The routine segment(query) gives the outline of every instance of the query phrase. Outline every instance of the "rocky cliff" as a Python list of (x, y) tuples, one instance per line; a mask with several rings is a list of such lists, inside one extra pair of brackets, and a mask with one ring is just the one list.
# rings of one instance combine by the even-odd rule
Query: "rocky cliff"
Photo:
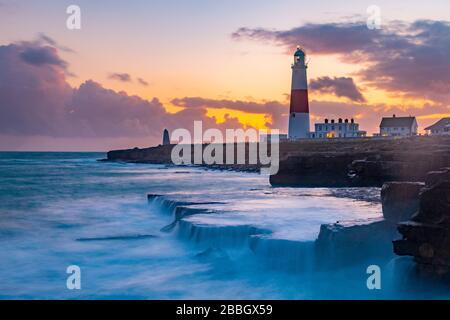
[[(313, 140), (286, 141), (279, 144), (279, 170), (277, 174), (270, 176), (270, 183), (275, 186), (322, 187), (335, 187), (382, 186), (384, 182), (395, 181), (424, 181), (428, 172), (436, 170), (442, 167), (450, 167), (450, 137), (436, 137), (421, 136), (417, 137), (393, 139), (381, 138), (349, 139)], [(108, 152), (106, 161), (123, 161), (162, 164), (172, 164), (171, 153), (174, 145), (161, 145), (156, 147), (139, 149), (117, 150)], [(258, 159), (257, 164), (249, 164), (249, 149), (251, 144), (234, 144), (235, 155), (239, 146), (245, 145), (245, 164), (225, 164), (225, 157), (222, 164), (201, 164), (213, 168), (246, 171), (258, 171), (261, 166)], [(194, 159), (194, 148), (191, 148), (191, 158)], [(226, 145), (222, 145), (225, 156)], [(254, 147), (259, 148), (259, 144), (253, 144)], [(206, 143), (202, 148), (206, 148)]]
[(171, 163), (171, 152), (174, 145), (159, 145), (159, 146), (147, 148), (139, 148), (109, 151), (107, 154), (107, 161), (121, 161), (132, 162), (145, 163), (162, 164), (166, 164)]
[(340, 222), (322, 225), (320, 231), (316, 244), (316, 256), (323, 265), (338, 267), (350, 265), (368, 260), (372, 263), (393, 258), (392, 241), (399, 236), (397, 230), (397, 223), (401, 221), (406, 221), (412, 217), (417, 211), (419, 207), (418, 197), (421, 190), (425, 184), (413, 182), (390, 182), (384, 184), (381, 193), (381, 198), (383, 213), (383, 218)]
[(403, 221), (409, 220), (417, 211), (419, 207), (419, 196), (421, 189), (425, 187), (425, 183), (417, 182), (390, 182), (384, 184), (381, 190), (382, 208), (384, 218), (394, 224)]
[[(137, 148), (121, 150), (115, 150), (107, 152), (107, 158), (102, 161), (122, 161), (138, 163), (163, 164), (173, 165), (172, 156), (172, 150), (175, 145), (160, 145), (155, 147), (143, 148)], [(213, 169), (228, 170), (255, 172), (261, 168), (258, 151), (259, 145), (255, 143), (250, 147), (251, 144), (247, 143), (233, 144), (234, 155), (234, 159), (237, 159), (238, 148), (242, 148), (244, 152), (245, 163), (241, 164), (236, 161), (233, 163), (227, 164), (226, 152), (227, 148), (227, 144), (218, 144), (216, 148), (221, 148), (223, 156), (221, 163), (206, 164), (203, 158), (202, 163), (197, 165), (208, 167)], [(249, 163), (249, 150), (254, 147), (257, 153), (256, 158), (256, 163)], [(187, 157), (191, 160), (188, 164), (194, 164), (195, 154), (193, 145), (190, 145), (190, 155)], [(208, 145), (209, 144), (202, 144), (202, 153)], [(268, 149), (270, 153), (270, 144)]]
[(411, 182), (390, 182), (383, 185), (381, 192), (383, 218), (374, 220), (338, 222), (333, 224), (322, 225), (319, 236), (316, 242), (317, 257), (335, 267), (349, 265), (366, 260), (375, 261), (393, 259), (391, 242), (393, 243), (394, 253), (401, 256), (413, 256), (419, 270), (423, 273), (435, 275), (450, 280), (450, 168), (444, 168), (440, 170), (429, 172), (425, 178), (425, 183)]
[(291, 142), (281, 147), (280, 168), (277, 174), (270, 177), (271, 184), (278, 186), (292, 186), (305, 187), (382, 186), (384, 182), (395, 181), (424, 181), (428, 172), (443, 167), (450, 166), (450, 137), (411, 137), (413, 138), (390, 139), (359, 139), (351, 141), (344, 140)]
[(394, 252), (399, 255), (406, 255), (413, 256), (418, 266), (421, 271), (427, 272), (448, 277), (450, 276), (450, 168), (445, 168), (438, 171), (430, 172), (426, 179), (426, 185), (421, 191), (419, 198), (419, 207), (417, 213), (412, 217), (410, 221), (399, 223), (398, 230), (403, 237), (402, 239), (394, 241)]

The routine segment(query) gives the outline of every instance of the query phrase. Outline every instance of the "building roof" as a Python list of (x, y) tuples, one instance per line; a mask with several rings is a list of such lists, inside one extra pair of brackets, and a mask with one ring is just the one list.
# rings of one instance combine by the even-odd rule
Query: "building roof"
[(393, 116), (395, 117), (383, 117), (381, 123), (380, 122), (380, 127), (411, 127), (415, 121), (415, 117), (397, 117)]
[(446, 126), (450, 126), (450, 117), (448, 117), (446, 118), (440, 119), (439, 121), (430, 126), (425, 128), (425, 130), (439, 130), (445, 127)]

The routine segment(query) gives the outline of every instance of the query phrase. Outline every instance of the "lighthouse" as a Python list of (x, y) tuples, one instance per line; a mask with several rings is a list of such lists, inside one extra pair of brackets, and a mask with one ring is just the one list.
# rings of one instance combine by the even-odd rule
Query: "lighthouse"
[(309, 138), (310, 125), (308, 97), (307, 80), (306, 70), (307, 66), (305, 60), (305, 52), (298, 46), (294, 56), (294, 62), (292, 65), (292, 82), (291, 86), (290, 109), (289, 115), (288, 138), (291, 139), (300, 139)]

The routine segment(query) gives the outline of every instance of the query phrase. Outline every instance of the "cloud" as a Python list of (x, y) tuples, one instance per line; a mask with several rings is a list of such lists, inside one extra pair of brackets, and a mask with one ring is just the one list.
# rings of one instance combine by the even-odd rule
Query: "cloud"
[(61, 61), (54, 48), (44, 47), (36, 47), (30, 43), (21, 43), (0, 46), (0, 129), (1, 133), (26, 135), (41, 134), (52, 135), (59, 131), (58, 125), (64, 117), (64, 106), (70, 98), (72, 89), (66, 81), (66, 63)]
[(76, 138), (85, 137), (108, 138), (145, 136), (159, 136), (165, 119), (169, 116), (158, 99), (148, 100), (107, 89), (98, 83), (90, 80), (81, 84), (79, 88), (73, 88), (67, 83), (65, 70), (68, 63), (62, 63), (58, 55), (58, 49), (31, 43), (21, 43), (0, 46), (0, 111), (2, 115), (0, 119), (0, 134), (22, 136), (37, 135), (57, 138), (64, 137), (72, 137)]
[(170, 102), (176, 106), (187, 108), (229, 109), (243, 112), (266, 115), (267, 121), (265, 126), (272, 128), (284, 128), (287, 120), (288, 105), (277, 101), (257, 102), (237, 100), (217, 99), (210, 99), (199, 97), (186, 97), (182, 98), (176, 98)]
[(0, 45), (0, 149), (18, 149), (23, 148), (36, 150), (40, 148), (51, 149), (78, 149), (101, 150), (119, 148), (127, 148), (131, 146), (148, 146), (160, 143), (163, 129), (167, 127), (171, 131), (178, 128), (193, 130), (194, 121), (201, 120), (205, 129), (214, 127), (223, 130), (229, 128), (241, 128), (242, 125), (237, 118), (230, 115), (226, 116), (224, 122), (217, 124), (217, 119), (208, 116), (206, 107), (187, 108), (174, 114), (166, 112), (165, 106), (156, 98), (149, 100), (108, 89), (97, 82), (90, 80), (84, 82), (77, 88), (71, 87), (66, 80), (68, 63), (61, 63), (57, 48), (37, 43), (20, 42), (8, 45)]
[(373, 43), (373, 35), (381, 33), (377, 30), (374, 31), (367, 28), (365, 23), (328, 23), (326, 24), (307, 24), (287, 30), (280, 31), (261, 28), (241, 28), (232, 34), (232, 38), (236, 40), (249, 39), (268, 42), (274, 42), (282, 45), (286, 47), (286, 52), (292, 53), (296, 46), (300, 44), (306, 48), (309, 52), (326, 54), (343, 53), (347, 54), (355, 50), (370, 47)]
[(43, 33), (40, 33), (38, 36), (37, 40), (35, 42), (36, 45), (48, 45), (63, 51), (71, 53), (75, 53), (76, 52), (72, 49), (65, 46), (60, 45), (59, 43), (49, 36)]
[(336, 77), (332, 78), (328, 77), (319, 77), (321, 78), (314, 79), (310, 81), (310, 87), (312, 90), (316, 90), (323, 93), (331, 93), (339, 97), (344, 97), (349, 99), (355, 102), (364, 102), (366, 101), (362, 94), (355, 84), (352, 78), (348, 77)]
[(41, 32), (35, 41), (24, 41), (11, 45), (20, 49), (19, 58), (29, 64), (38, 67), (49, 65), (57, 68), (65, 73), (69, 76), (76, 76), (68, 70), (68, 63), (60, 57), (58, 51), (61, 50), (67, 52), (73, 53), (75, 52), (71, 49), (60, 45), (54, 40), (48, 36), (42, 33)]
[(41, 66), (46, 64), (53, 65), (61, 67), (65, 69), (67, 67), (67, 63), (58, 57), (55, 49), (51, 47), (41, 47), (37, 48), (33, 47), (27, 47), (19, 54), (22, 60), (30, 64), (37, 66)]
[(163, 106), (158, 99), (155, 98), (149, 101), (136, 96), (130, 96), (123, 92), (117, 92), (105, 88), (101, 85), (91, 80), (84, 82), (79, 88), (74, 89), (71, 101), (67, 105), (68, 111), (67, 118), (67, 122), (71, 124), (72, 129), (70, 135), (80, 135), (100, 137), (119, 137), (124, 136), (131, 137), (160, 135), (163, 123), (162, 122), (167, 115)]
[[(107, 77), (110, 79), (116, 80), (122, 82), (133, 82), (133, 77), (128, 73), (112, 73)], [(147, 81), (142, 78), (138, 77), (139, 78), (136, 78), (137, 83), (143, 86), (148, 86), (149, 84)]]
[(131, 82), (132, 80), (131, 75), (127, 73), (113, 73), (109, 75), (109, 78), (115, 80), (123, 82)]
[(259, 102), (255, 102), (238, 100), (216, 99), (210, 99), (199, 97), (186, 97), (182, 98), (175, 98), (170, 102), (175, 105), (180, 107), (193, 108), (202, 108), (200, 107), (209, 108), (226, 109), (230, 109), (252, 113), (268, 113), (273, 111), (274, 109), (283, 108), (286, 106), (277, 101)]
[(138, 83), (144, 86), (149, 86), (149, 83), (145, 80), (141, 78), (137, 78)]
[(357, 75), (371, 87), (386, 90), (393, 93), (407, 96), (431, 99), (438, 102), (449, 103), (450, 76), (450, 23), (446, 21), (419, 20), (411, 23), (397, 22), (385, 23), (381, 30), (368, 30), (365, 22), (341, 23), (307, 24), (287, 30), (273, 30), (261, 28), (240, 28), (231, 35), (236, 40), (249, 39), (284, 46), (290, 54), (299, 43), (305, 47), (308, 53), (321, 55), (334, 54), (339, 55), (341, 60), (350, 63), (357, 63), (362, 66)]

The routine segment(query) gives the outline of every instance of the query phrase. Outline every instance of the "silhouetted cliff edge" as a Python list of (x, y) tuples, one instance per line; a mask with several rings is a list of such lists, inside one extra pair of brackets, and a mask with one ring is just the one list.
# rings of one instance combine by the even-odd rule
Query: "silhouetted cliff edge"
[(382, 186), (384, 182), (395, 181), (424, 181), (427, 173), (440, 168), (450, 166), (450, 137), (438, 137), (421, 136), (417, 137), (392, 139), (370, 139), (293, 142), (281, 147), (280, 166), (278, 173), (270, 177), (270, 184), (278, 186), (321, 187)]
[[(281, 142), (280, 147), (280, 157), (279, 170), (277, 174), (270, 176), (270, 183), (275, 186), (322, 187), (382, 186), (384, 182), (393, 181), (424, 181), (427, 172), (450, 166), (450, 137), (419, 136), (408, 138), (374, 138), (358, 139), (308, 140)], [(162, 164), (172, 164), (171, 157), (173, 145), (165, 145), (150, 148), (138, 149), (117, 150), (108, 152), (106, 161), (121, 161)], [(223, 164), (203, 165), (214, 168), (247, 171), (256, 171), (262, 166), (258, 163), (252, 165), (246, 164)], [(246, 157), (248, 160), (248, 150), (249, 144), (246, 144)]]

